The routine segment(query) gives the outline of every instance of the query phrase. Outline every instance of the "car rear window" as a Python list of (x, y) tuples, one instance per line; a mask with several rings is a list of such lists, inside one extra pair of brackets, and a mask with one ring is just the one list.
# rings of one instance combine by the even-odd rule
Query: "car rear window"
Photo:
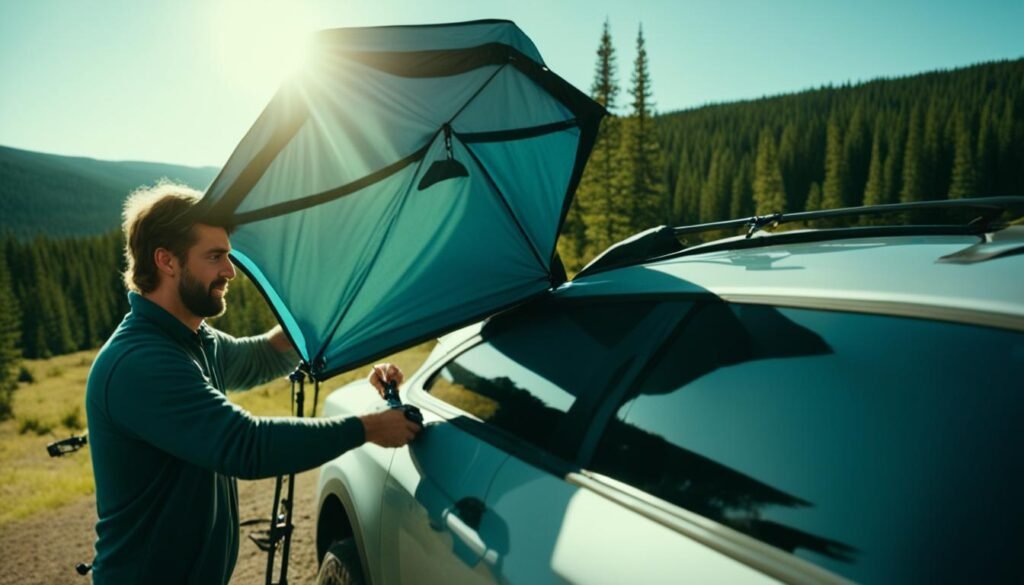
[(1024, 334), (1006, 330), (874, 315), (713, 303), (696, 306), (627, 394), (596, 450), (590, 467), (851, 579), (866, 582), (1020, 581), (1024, 573), (1018, 557), (1024, 548), (1024, 468), (1019, 450), (1024, 407), (1020, 374), (1024, 369)]

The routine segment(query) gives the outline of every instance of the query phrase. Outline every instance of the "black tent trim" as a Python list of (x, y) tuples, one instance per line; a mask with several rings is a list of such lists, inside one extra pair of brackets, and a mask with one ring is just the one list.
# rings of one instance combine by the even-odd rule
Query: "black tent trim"
[[(411, 77), (456, 75), (482, 66), (511, 64), (559, 101), (575, 115), (578, 125), (585, 128), (607, 114), (606, 110), (546, 67), (535, 62), (513, 47), (498, 43), (489, 43), (472, 48), (428, 51), (390, 52), (344, 52), (344, 56), (389, 73)], [(305, 122), (308, 112), (304, 108), (276, 131), (273, 137), (247, 166), (228, 192), (209, 209), (202, 209), (204, 221), (218, 225), (238, 225), (269, 218), (326, 202), (370, 185), (419, 160), (435, 137), (436, 133), (424, 147), (403, 159), (347, 185), (302, 199), (235, 215), (236, 210), (241, 201), (262, 177), (273, 160)], [(587, 147), (577, 152), (586, 154), (577, 158), (570, 192), (574, 191), (593, 141)], [(221, 180), (219, 175), (212, 185)]]
[(460, 321), (454, 325), (434, 330), (405, 342), (391, 346), (379, 351), (364, 359), (343, 363), (329, 370), (311, 372), (311, 377), (316, 380), (324, 381), (336, 375), (371, 363), (378, 359), (392, 355), (397, 352), (432, 339), (436, 339), (442, 333), (457, 330), (487, 318), (501, 313), (516, 307), (536, 300), (548, 294), (550, 290), (546, 288), (525, 298), (514, 301), (498, 308), (482, 312)]
[(511, 64), (549, 93), (580, 118), (586, 119), (606, 114), (604, 108), (547, 68), (511, 46), (499, 43), (487, 43), (472, 48), (397, 52), (339, 52), (338, 55), (390, 74), (405, 77), (440, 77), (456, 75), (482, 67), (493, 65)]
[[(234, 226), (272, 218), (326, 203), (338, 198), (349, 195), (387, 178), (410, 165), (419, 161), (425, 156), (440, 130), (438, 130), (423, 147), (404, 158), (357, 180), (339, 187), (302, 198), (276, 204), (248, 212), (238, 213), (231, 221)], [(473, 133), (454, 133), (464, 144), (526, 139), (579, 127), (578, 120), (572, 119), (538, 126), (507, 130)]]
[(557, 132), (579, 127), (579, 123), (576, 118), (542, 125), (514, 129), (483, 132), (465, 133), (453, 132), (463, 143), (477, 143), (509, 141), (533, 138)]
[(268, 206), (249, 212), (244, 212), (235, 216), (234, 223), (238, 225), (267, 219), (287, 214), (325, 203), (356, 192), (395, 174), (412, 164), (423, 159), (437, 135), (436, 131), (429, 141), (422, 147), (408, 156), (369, 174), (357, 180), (327, 191), (305, 197)]
[(335, 56), (347, 59), (395, 76), (410, 78), (432, 78), (458, 75), (487, 66), (504, 65), (510, 61), (510, 52), (518, 52), (514, 48), (498, 43), (488, 43), (483, 45), (468, 48), (414, 51), (339, 51)]
[[(250, 161), (227, 190), (222, 198), (209, 209), (201, 201), (195, 211), (203, 222), (214, 225), (234, 226), (240, 223), (236, 217), (231, 217), (244, 198), (259, 181), (275, 158), (307, 121), (309, 113), (306, 107), (285, 109), (290, 115), (285, 123), (277, 127), (268, 141)], [(262, 118), (270, 111), (269, 107), (253, 125), (247, 133), (246, 138), (259, 126)], [(221, 180), (226, 164), (207, 190), (211, 190)], [(284, 100), (286, 96), (283, 92), (274, 97), (274, 101)]]
[(490, 24), (510, 24), (518, 28), (514, 21), (506, 19), (476, 19), (478, 20), (451, 22), (453, 23), (438, 23), (395, 25), (381, 25), (362, 27), (346, 27), (331, 29), (327, 29), (319, 32), (318, 34), (325, 35), (343, 34), (349, 31), (358, 31), (370, 29), (376, 30), (391, 29), (411, 29), (444, 28), (479, 25)]
[[(313, 360), (314, 364), (324, 363), (323, 355), (336, 335), (338, 329), (362, 290), (364, 285), (384, 246), (400, 214), (394, 212), (380, 239), (372, 259), (360, 276), (359, 282), (355, 286), (355, 291), (351, 296), (349, 302), (339, 314), (329, 334), (325, 339), (321, 347), (317, 350)], [(405, 204), (415, 185), (411, 177), (410, 180), (397, 204), (400, 211)], [(421, 154), (418, 170), (422, 167), (422, 158)]]
[[(259, 281), (246, 265), (229, 253), (229, 258), (236, 268), (240, 269), (259, 291), (265, 302), (266, 306), (270, 308), (282, 330), (290, 342), (293, 349), (298, 353), (299, 346), (288, 327), (283, 325), (287, 322), (277, 309), (276, 305), (272, 302)], [(308, 366), (303, 358), (302, 364)]]

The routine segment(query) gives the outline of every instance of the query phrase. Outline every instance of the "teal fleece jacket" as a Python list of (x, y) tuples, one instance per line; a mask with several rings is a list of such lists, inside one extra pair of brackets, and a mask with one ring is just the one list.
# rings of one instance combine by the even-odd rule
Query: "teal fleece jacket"
[(295, 352), (276, 352), (265, 336), (236, 339), (203, 323), (197, 334), (157, 304), (130, 292), (131, 310), (98, 354), (88, 377), (86, 400), (90, 447), (95, 479), (98, 516), (93, 575), (94, 584), (228, 584), (240, 547), (236, 477), (247, 479), (264, 478), (308, 470), (364, 443), (363, 424), (356, 418), (301, 419), (256, 417), (230, 403), (225, 396), (226, 389), (244, 389), (288, 373), (299, 361)]

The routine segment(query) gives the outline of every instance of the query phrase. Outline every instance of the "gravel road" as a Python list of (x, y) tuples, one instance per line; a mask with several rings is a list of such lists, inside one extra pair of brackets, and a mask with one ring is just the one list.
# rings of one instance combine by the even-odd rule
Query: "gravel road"
[[(92, 557), (96, 516), (94, 498), (88, 497), (58, 509), (45, 512), (28, 519), (11, 523), (0, 529), (0, 549), (7, 565), (0, 571), (0, 585), (80, 585), (90, 583), (90, 578), (78, 576), (74, 568), (77, 563), (90, 561)], [(314, 583), (317, 568), (315, 554), (315, 491), (318, 472), (313, 470), (297, 475), (295, 492), (297, 504), (294, 521), (296, 528), (293, 538), (288, 581), (295, 585)], [(243, 520), (269, 517), (276, 480), (239, 481), (240, 515)], [(231, 585), (258, 585), (265, 582), (266, 555), (247, 539), (250, 527), (242, 527), (242, 543)], [(275, 563), (275, 583), (280, 562), (280, 553)]]

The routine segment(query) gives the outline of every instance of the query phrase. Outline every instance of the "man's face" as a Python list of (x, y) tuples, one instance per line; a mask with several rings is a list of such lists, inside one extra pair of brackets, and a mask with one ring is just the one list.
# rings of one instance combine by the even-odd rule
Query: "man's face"
[(198, 317), (213, 317), (221, 315), (226, 309), (225, 298), (229, 280), (235, 278), (235, 270), (227, 256), (231, 249), (226, 231), (222, 228), (198, 224), (193, 227), (198, 238), (196, 243), (190, 248), (185, 262), (183, 266), (178, 288), (181, 299), (186, 308)]

